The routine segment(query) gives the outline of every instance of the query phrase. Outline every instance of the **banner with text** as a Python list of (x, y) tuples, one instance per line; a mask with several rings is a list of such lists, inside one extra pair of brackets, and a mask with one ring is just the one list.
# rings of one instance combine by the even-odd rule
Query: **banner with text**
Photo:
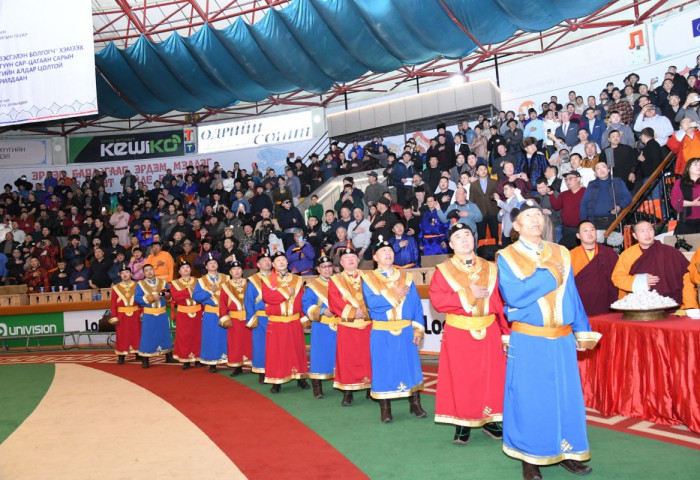
[(169, 130), (141, 133), (132, 133), (115, 136), (97, 136), (69, 137), (69, 163), (83, 163), (106, 162), (152, 158), (162, 158), (184, 155), (184, 141), (183, 130)]
[(16, 167), (20, 166), (50, 164), (52, 163), (52, 143), (51, 139), (0, 140), (0, 166)]
[(217, 161), (225, 170), (232, 170), (234, 162), (238, 162), (240, 167), (252, 172), (252, 166), (255, 162), (264, 173), (266, 168), (271, 167), (279, 174), (283, 174), (288, 152), (308, 152), (317, 140), (313, 139), (308, 141), (275, 146), (267, 146), (235, 152), (224, 152), (201, 155), (174, 156), (158, 159), (150, 157), (141, 160), (113, 161), (109, 163), (77, 163), (65, 165), (28, 166), (21, 168), (0, 165), (0, 185), (7, 183), (12, 185), (20, 176), (25, 175), (32, 184), (43, 183), (47, 171), (53, 172), (55, 176), (64, 170), (69, 177), (83, 183), (86, 176), (92, 176), (97, 168), (104, 169), (108, 177), (104, 185), (108, 193), (119, 192), (123, 189), (119, 182), (127, 169), (137, 177), (137, 181), (142, 182), (151, 187), (156, 180), (160, 180), (170, 169), (174, 175), (185, 173), (188, 166), (208, 165), (212, 167)]
[(440, 351), (442, 336), (442, 332), (444, 328), (445, 320), (445, 314), (435, 311), (429, 299), (421, 299), (424, 313), (425, 329), (425, 336), (419, 347), (420, 352), (425, 354), (434, 353), (439, 353)]
[(97, 106), (93, 38), (92, 6), (90, 0), (74, 0), (67, 2), (52, 0), (32, 0), (32, 2), (4, 1), (0, 5), (0, 126), (51, 120), (70, 117), (97, 114)]
[(265, 116), (243, 121), (206, 125), (197, 127), (198, 150), (200, 154), (229, 150), (236, 150), (275, 144), (296, 142), (310, 139), (318, 135), (314, 135), (314, 125), (322, 123), (322, 119), (320, 115), (309, 110), (287, 115), (265, 117)]

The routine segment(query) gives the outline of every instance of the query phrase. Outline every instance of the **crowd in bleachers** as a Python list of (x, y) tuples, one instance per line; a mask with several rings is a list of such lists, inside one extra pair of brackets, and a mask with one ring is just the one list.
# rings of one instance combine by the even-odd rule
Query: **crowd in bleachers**
[[(365, 260), (371, 260), (371, 247), (381, 237), (393, 243), (398, 267), (420, 266), (423, 256), (448, 253), (445, 235), (451, 222), (463, 222), (474, 228), (482, 244), (507, 245), (511, 240), (510, 210), (525, 197), (539, 200), (548, 219), (548, 238), (573, 248), (579, 221), (590, 220), (600, 229), (606, 229), (671, 150), (676, 153), (675, 172), (679, 177), (671, 191), (671, 206), (683, 214), (677, 228), (683, 233), (700, 232), (700, 139), (696, 130), (700, 119), (700, 63), (685, 76), (670, 66), (658, 86), (656, 78), (644, 85), (634, 72), (618, 83), (610, 82), (597, 94), (585, 98), (572, 90), (563, 105), (555, 95), (538, 110), (499, 112), (495, 118), (478, 117), (477, 122), (461, 121), (453, 132), (443, 124), (437, 125), (437, 134), (424, 149), (410, 137), (401, 152), (386, 148), (381, 138), (343, 147), (334, 141), (327, 152), (304, 159), (290, 154), (284, 172), (242, 169), (239, 164), (190, 167), (182, 174), (167, 173), (152, 185), (145, 185), (128, 171), (119, 180), (122, 192), (113, 195), (105, 191), (106, 172), (99, 169), (81, 182), (63, 172), (55, 176), (49, 171), (42, 183), (31, 184), (24, 175), (5, 187), (1, 197), (0, 280), (3, 284), (27, 284), (29, 291), (104, 288), (119, 280), (119, 266), (129, 263), (135, 280), (143, 279), (142, 266), (154, 263), (160, 276), (169, 281), (178, 275), (172, 265), (187, 259), (194, 267), (194, 276), (199, 276), (210, 253), (220, 261), (222, 272), (236, 258), (247, 268), (255, 268), (257, 256), (265, 248), (286, 251), (292, 273), (312, 274), (314, 259), (325, 252), (339, 269), (338, 250), (351, 243)], [(345, 177), (339, 200), (327, 211), (313, 195), (309, 207), (300, 212), (298, 203), (326, 181), (339, 175)], [(362, 191), (347, 174), (368, 171), (369, 185)]]

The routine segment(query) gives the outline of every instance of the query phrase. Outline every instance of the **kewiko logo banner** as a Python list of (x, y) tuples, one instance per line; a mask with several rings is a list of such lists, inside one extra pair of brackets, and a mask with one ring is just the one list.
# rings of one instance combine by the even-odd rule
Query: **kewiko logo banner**
[(184, 138), (182, 129), (141, 133), (133, 133), (115, 136), (101, 136), (69, 137), (69, 163), (82, 163), (105, 162), (159, 158), (182, 156), (184, 152)]

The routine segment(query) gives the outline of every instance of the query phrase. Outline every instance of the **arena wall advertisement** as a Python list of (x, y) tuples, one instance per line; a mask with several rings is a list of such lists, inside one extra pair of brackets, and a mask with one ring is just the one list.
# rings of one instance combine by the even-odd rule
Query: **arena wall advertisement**
[(184, 155), (184, 133), (182, 129), (158, 131), (140, 133), (131, 133), (120, 135), (69, 137), (69, 152), (68, 163), (78, 163), (111, 162), (117, 161), (163, 158)]
[(86, 176), (92, 176), (96, 169), (104, 169), (107, 174), (106, 191), (119, 193), (122, 189), (119, 180), (127, 168), (141, 181), (150, 186), (166, 174), (168, 168), (175, 174), (185, 173), (188, 166), (196, 167), (202, 164), (212, 166), (217, 162), (226, 169), (232, 169), (234, 162), (239, 162), (240, 166), (251, 172), (254, 163), (264, 172), (267, 167), (274, 168), (278, 175), (283, 174), (288, 153), (293, 152), (297, 155), (304, 155), (315, 145), (315, 139), (307, 141), (228, 152), (155, 158), (150, 157), (140, 160), (136, 160), (82, 163), (75, 163), (64, 165), (29, 166), (20, 168), (15, 163), (13, 167), (0, 163), (0, 184), (13, 184), (23, 174), (30, 183), (43, 183), (47, 170), (58, 174), (65, 170), (70, 178), (75, 177), (80, 182), (84, 181)]
[(52, 163), (52, 143), (51, 139), (23, 139), (19, 140), (0, 140), (0, 166), (37, 165), (44, 165)]
[(90, 0), (57, 1), (53, 0), (32, 0), (31, 2), (15, 1), (2, 1), (0, 7), (0, 126), (42, 121), (96, 114), (97, 106), (93, 39), (92, 6)]

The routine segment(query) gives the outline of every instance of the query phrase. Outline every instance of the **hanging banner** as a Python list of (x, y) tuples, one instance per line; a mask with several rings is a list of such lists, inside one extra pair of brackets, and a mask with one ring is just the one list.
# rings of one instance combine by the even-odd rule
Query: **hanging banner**
[(141, 133), (133, 133), (115, 136), (101, 136), (69, 137), (69, 163), (81, 163), (110, 162), (128, 160), (135, 160), (151, 158), (163, 158), (184, 155), (184, 138), (182, 129)]
[(322, 120), (319, 115), (308, 110), (302, 112), (286, 115), (266, 117), (259, 117), (249, 120), (200, 126), (197, 128), (198, 150), (200, 154), (229, 150), (236, 150), (263, 146), (281, 143), (291, 143), (314, 138), (314, 125), (320, 125)]
[(66, 3), (53, 0), (33, 0), (29, 2), (15, 0), (0, 2), (0, 126), (61, 119), (71, 117), (97, 114), (93, 35), (92, 6), (90, 0), (72, 0)]
[(0, 139), (0, 166), (19, 166), (47, 164), (51, 164), (52, 154), (51, 147), (52, 143), (50, 139), (3, 140)]

